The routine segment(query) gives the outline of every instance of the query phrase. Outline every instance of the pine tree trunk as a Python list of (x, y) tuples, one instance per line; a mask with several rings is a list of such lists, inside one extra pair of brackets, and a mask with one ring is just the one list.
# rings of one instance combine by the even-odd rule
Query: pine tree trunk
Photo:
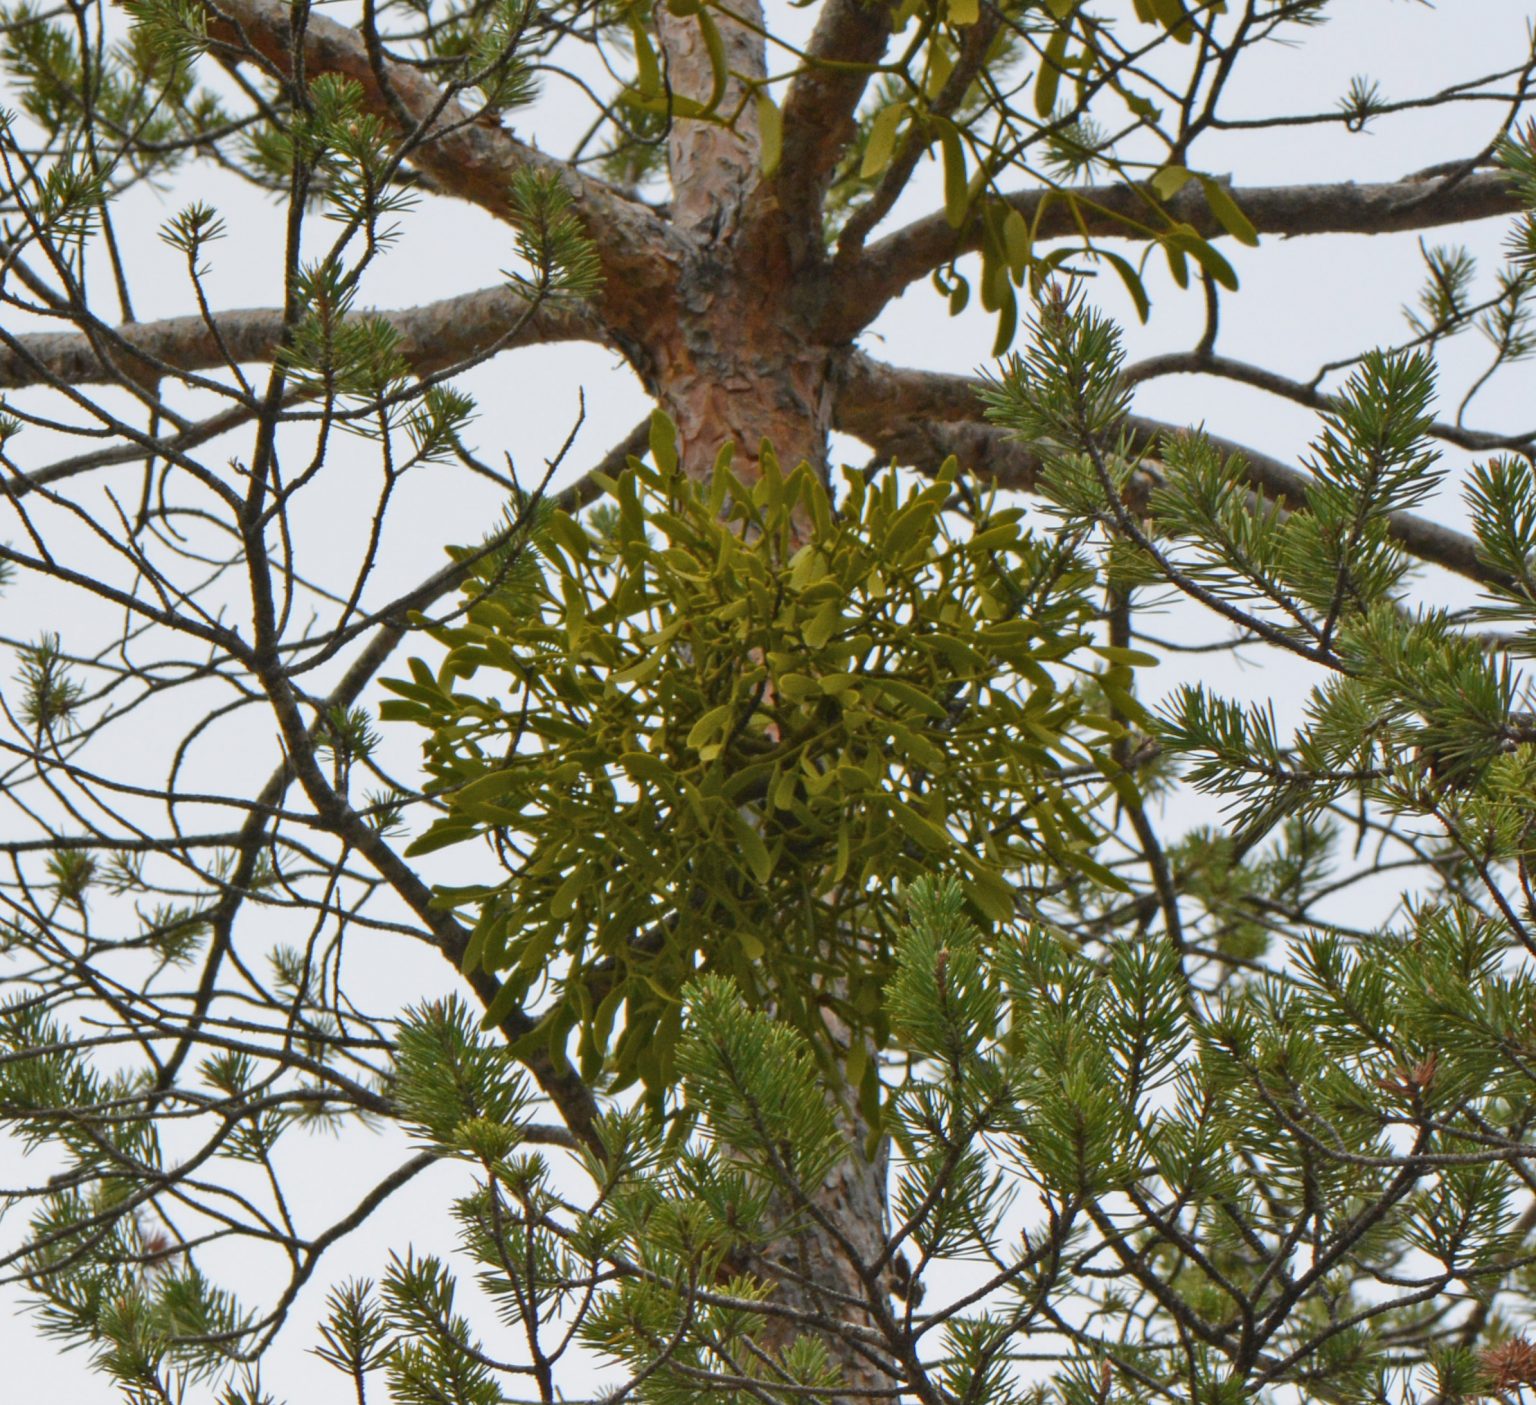
[[(890, 1273), (885, 1269), (875, 1272), (883, 1251), (887, 1219), (888, 1157), (882, 1147), (872, 1161), (866, 1154), (870, 1126), (857, 1110), (842, 1106), (839, 1121), (847, 1136), (847, 1156), (827, 1178), (814, 1198), (813, 1215), (792, 1213), (793, 1226), (755, 1269), (777, 1285), (776, 1301), (794, 1310), (877, 1332), (888, 1317)], [(894, 1391), (898, 1385), (884, 1354), (855, 1344), (847, 1333), (817, 1332), (839, 1369), (842, 1386), (857, 1391)], [(795, 1334), (795, 1330), (776, 1330), (770, 1325), (769, 1342), (782, 1348)]]
[[(695, 120), (675, 121), (667, 149), (674, 193), (670, 286), (635, 311), (629, 357), (678, 428), (684, 467), (694, 477), (708, 474), (723, 443), (734, 444), (733, 469), (747, 482), (757, 477), (761, 445), (766, 441), (786, 468), (804, 460), (826, 473), (837, 349), (822, 343), (793, 288), (806, 286), (807, 265), (824, 259), (821, 242), (796, 237), (762, 168), (757, 110), (742, 81), (764, 72), (758, 0), (746, 0), (734, 10), (744, 24), (716, 14), (731, 76), (716, 111), (735, 117), (730, 126)], [(876, 1329), (886, 1300), (868, 1280), (882, 1256), (887, 1221), (887, 1156), (866, 1154), (870, 1131), (850, 1092), (838, 1111), (847, 1135), (847, 1156), (815, 1194), (811, 1214), (784, 1205), (786, 1233), (752, 1269), (778, 1285), (774, 1301), (799, 1313)], [(715, 78), (697, 21), (657, 8), (657, 23), (672, 91), (701, 100), (709, 98)], [(895, 1390), (881, 1357), (851, 1343), (846, 1332), (818, 1331), (847, 1388), (860, 1391)], [(802, 1329), (769, 1319), (769, 1344), (782, 1348)]]
[[(750, 28), (763, 20), (756, 0), (748, 0), (735, 11), (745, 23), (717, 17), (731, 76), (714, 109), (721, 121), (677, 119), (668, 140), (668, 157), (674, 195), (668, 228), (673, 239), (653, 286), (609, 288), (608, 321), (625, 327), (620, 342), (643, 379), (678, 426), (685, 463), (692, 474), (707, 474), (722, 443), (733, 442), (737, 471), (749, 481), (755, 476), (760, 443), (766, 438), (785, 465), (805, 460), (824, 470), (832, 415), (833, 350), (821, 343), (792, 290), (803, 284), (807, 261), (825, 261), (821, 246), (798, 250), (777, 205), (773, 182), (763, 176), (757, 107), (743, 79), (763, 76), (762, 40)], [(698, 20), (657, 8), (657, 23), (673, 93), (705, 102), (713, 95), (715, 78)]]

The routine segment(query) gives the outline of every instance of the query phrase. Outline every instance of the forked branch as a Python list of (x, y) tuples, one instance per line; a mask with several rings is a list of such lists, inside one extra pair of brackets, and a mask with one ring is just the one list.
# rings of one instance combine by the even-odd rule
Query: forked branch
[[(846, 364), (834, 412), (834, 427), (858, 437), (881, 457), (933, 473), (951, 453), (964, 465), (1010, 489), (1033, 491), (1040, 468), (1039, 457), (1004, 430), (985, 421), (978, 379), (900, 369), (855, 353)], [(1501, 579), (1480, 556), (1475, 539), (1418, 513), (1397, 512), (1390, 517), (1390, 532), (1409, 555), (1475, 581), (1490, 582)], [(1305, 508), (1313, 484), (1309, 473), (1258, 450), (1214, 434), (1206, 437), (1225, 456), (1240, 459), (1245, 479), (1256, 493), (1289, 508)], [(1184, 427), (1146, 416), (1130, 415), (1126, 422), (1140, 448), (1155, 458), (1158, 441), (1187, 431)]]

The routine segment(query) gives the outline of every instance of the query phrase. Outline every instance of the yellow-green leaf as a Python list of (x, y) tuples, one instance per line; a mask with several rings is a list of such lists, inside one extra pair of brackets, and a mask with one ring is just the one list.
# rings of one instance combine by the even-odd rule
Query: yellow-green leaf
[(471, 933), (462, 956), (461, 969), (467, 974), (473, 974), (481, 965), (491, 927), (501, 918), (497, 905), (488, 903), (484, 908)]
[(1187, 289), (1189, 285), (1189, 276), (1186, 258), (1183, 249), (1171, 241), (1164, 240), (1163, 246), (1172, 277), (1177, 285), (1182, 289)]
[(1193, 38), (1196, 31), (1182, 0), (1151, 0), (1151, 7), (1157, 18), (1179, 43), (1189, 43)]
[(840, 599), (834, 598), (827, 601), (802, 628), (802, 636), (809, 647), (816, 650), (823, 649), (843, 623)]
[(930, 501), (920, 499), (909, 504), (898, 513), (890, 525), (885, 545), (889, 558), (894, 559), (914, 545), (924, 533), (930, 529), (936, 514), (936, 505)]
[(1131, 263), (1122, 256), (1101, 246), (1094, 251), (1097, 256), (1107, 261), (1116, 271), (1135, 305), (1140, 321), (1144, 324), (1149, 320), (1150, 300), (1140, 274)]
[(1029, 262), (1031, 247), (1031, 239), (1028, 223), (1018, 209), (1010, 209), (1003, 222), (1003, 241), (1009, 268), (1015, 282), (1021, 282)]
[(1180, 225), (1166, 237), (1168, 243), (1188, 252), (1216, 282), (1232, 291), (1236, 291), (1239, 285), (1237, 276), (1230, 264), (1212, 245), (1188, 225)]
[(621, 984), (610, 991), (598, 1005), (591, 1027), (593, 1044), (599, 1050), (606, 1050), (619, 1006), (626, 997), (625, 987)]
[(957, 129), (950, 123), (944, 122), (940, 130), (940, 136), (943, 164), (945, 218), (951, 227), (958, 230), (965, 224), (968, 213), (968, 187), (964, 148)]
[(695, 722), (686, 739), (687, 748), (697, 750), (725, 731), (733, 711), (731, 704), (723, 704), (708, 711)]
[(855, 1038), (848, 1051), (843, 1072), (848, 1084), (853, 1087), (860, 1087), (868, 1062), (868, 1053), (864, 1040)]
[(904, 704), (911, 709), (936, 721), (945, 720), (948, 715), (943, 704), (919, 688), (902, 680), (886, 678), (868, 680), (871, 687), (876, 688), (894, 701)]
[(503, 800), (507, 793), (521, 788), (522, 778), (517, 772), (509, 770), (495, 770), (479, 776), (458, 789), (451, 798), (454, 808), (462, 808)]
[(712, 113), (717, 109), (724, 95), (728, 78), (728, 62), (721, 34), (713, 18), (706, 9), (699, 7), (697, 18), (711, 64), (712, 76), (711, 93), (705, 104), (705, 113)]
[(898, 799), (891, 797), (887, 801), (893, 818), (908, 836), (929, 850), (941, 851), (950, 847), (950, 837), (946, 831)]
[(986, 552), (1010, 546), (1019, 541), (1020, 529), (1016, 523), (1004, 523), (987, 529), (978, 533), (965, 543), (966, 548), (974, 552)]
[(993, 257), (985, 247), (982, 252), (982, 272), (980, 281), (981, 303), (984, 310), (995, 313), (1003, 304), (1007, 291), (1011, 286), (1009, 269), (1006, 262)]
[(551, 898), (549, 910), (552, 917), (562, 919), (568, 917), (574, 910), (577, 898), (587, 880), (588, 874), (585, 865), (578, 865), (558, 886)]
[(973, 24), (979, 19), (979, 0), (947, 0), (947, 10), (950, 23), (956, 26), (968, 26)]
[(906, 102), (897, 102), (881, 109), (872, 120), (859, 171), (860, 179), (871, 179), (883, 172), (894, 155), (897, 135), (900, 123), (907, 110)]
[(790, 589), (796, 592), (802, 592), (824, 576), (827, 569), (825, 559), (820, 549), (814, 543), (808, 543), (797, 551), (791, 560)]
[(757, 110), (760, 138), (760, 165), (764, 176), (772, 176), (777, 170), (782, 152), (783, 124), (782, 112), (766, 91), (760, 91), (757, 96)]
[(660, 96), (663, 91), (658, 57), (645, 27), (641, 22), (636, 11), (631, 9), (628, 18), (635, 51), (637, 67), (636, 89), (643, 98), (651, 99)]
[(635, 780), (647, 780), (669, 786), (673, 784), (674, 778), (671, 768), (660, 758), (646, 752), (633, 751), (625, 753), (619, 757), (619, 763)]
[(954, 61), (948, 49), (942, 45), (930, 45), (928, 52), (928, 66), (923, 85), (924, 95), (931, 101), (936, 100), (942, 93), (953, 70)]
[(1055, 29), (1044, 50), (1040, 71), (1035, 84), (1034, 99), (1035, 110), (1040, 118), (1049, 117), (1055, 109), (1060, 80), (1063, 73), (1067, 45), (1070, 34), (1069, 25), (1063, 16), (1063, 22)]
[(1214, 177), (1201, 175), (1200, 179), (1206, 200), (1212, 214), (1225, 231), (1240, 242), (1252, 246), (1258, 246), (1259, 240), (1256, 228), (1236, 203), (1226, 185)]
[(732, 827), (740, 852), (759, 883), (765, 883), (772, 874), (774, 864), (771, 854), (756, 827), (736, 812), (731, 812)]
[(675, 472), (678, 466), (677, 433), (676, 425), (665, 411), (659, 408), (652, 413), (649, 429), (649, 446), (652, 457), (657, 467), (669, 474)]
[(1058, 856), (1061, 860), (1082, 873), (1095, 883), (1115, 892), (1127, 892), (1131, 891), (1125, 881), (1082, 851), (1076, 848), (1063, 850)]
[(587, 534), (567, 512), (558, 509), (549, 516), (547, 526), (550, 534), (567, 553), (578, 566), (587, 560), (590, 544)]
[(992, 354), (995, 359), (1006, 353), (1011, 345), (1018, 328), (1019, 318), (1016, 298), (1011, 284), (1005, 282), (1001, 288), (1000, 305), (998, 311), (998, 329), (994, 341)]
[(1186, 168), (1180, 165), (1170, 165), (1162, 168), (1151, 177), (1149, 184), (1160, 199), (1164, 201), (1172, 199), (1192, 177), (1192, 173)]
[(664, 655), (658, 651), (645, 655), (636, 663), (612, 675), (612, 681), (616, 684), (641, 683), (648, 681), (659, 671)]
[(1096, 644), (1090, 646), (1095, 653), (1112, 663), (1144, 667), (1158, 666), (1160, 662), (1158, 657), (1148, 652), (1121, 646)]
[(977, 865), (971, 878), (965, 884), (967, 894), (976, 907), (991, 921), (1001, 923), (1011, 921), (1015, 914), (1015, 897), (1012, 889), (997, 873), (985, 866)]
[(945, 769), (946, 756), (920, 733), (893, 719), (883, 717), (880, 726), (888, 732), (898, 754), (904, 755), (912, 761), (934, 772), (939, 772)]

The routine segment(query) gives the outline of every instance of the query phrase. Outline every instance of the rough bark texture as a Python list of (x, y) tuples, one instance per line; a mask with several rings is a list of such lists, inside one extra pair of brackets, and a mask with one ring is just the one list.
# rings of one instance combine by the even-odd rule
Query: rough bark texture
[(787, 464), (803, 459), (824, 467), (831, 416), (829, 351), (812, 337), (793, 300), (765, 295), (765, 290), (793, 286), (795, 274), (786, 233), (764, 191), (761, 144), (753, 83), (765, 75), (760, 8), (751, 0), (734, 11), (741, 22), (721, 17), (716, 21), (730, 76), (719, 92), (700, 20), (658, 10), (658, 25), (672, 91), (703, 104), (715, 99), (715, 119), (677, 120), (668, 139), (668, 159), (674, 198), (671, 224), (682, 247), (667, 316), (649, 321), (641, 363), (642, 374), (677, 424), (685, 463), (692, 474), (706, 473), (726, 440), (735, 444), (738, 470), (752, 477), (764, 438)]
[(757, 111), (753, 98), (755, 87), (766, 75), (763, 45), (752, 29), (762, 27), (763, 15), (758, 0), (743, 0), (732, 11), (739, 19), (720, 17), (714, 24), (728, 71), (717, 76), (707, 42), (704, 16), (675, 16), (664, 5), (657, 9), (657, 28), (666, 59), (666, 70), (671, 93), (712, 107), (709, 118), (674, 120), (668, 139), (668, 159), (672, 198), (672, 224), (680, 233), (712, 243), (729, 244), (739, 233), (745, 202), (758, 181), (761, 144)]
[[(698, 477), (708, 472), (727, 440), (735, 446), (734, 468), (751, 482), (766, 442), (787, 466), (805, 460), (825, 471), (833, 401), (832, 350), (814, 337), (795, 300), (768, 292), (793, 286), (807, 245), (792, 238), (762, 170), (761, 137), (752, 86), (765, 73), (758, 0), (746, 0), (716, 21), (730, 76), (721, 89), (699, 20), (658, 9), (658, 27), (671, 89), (730, 117), (729, 126), (705, 119), (675, 121), (668, 140), (673, 229), (683, 245), (669, 318), (652, 320), (642, 371), (677, 425), (685, 470)], [(772, 1247), (758, 1269), (778, 1284), (776, 1299), (784, 1306), (822, 1318), (876, 1324), (855, 1306), (869, 1291), (860, 1269), (881, 1259), (886, 1227), (886, 1158), (865, 1156), (868, 1128), (854, 1111), (844, 1108), (848, 1153), (813, 1198), (812, 1219), (783, 1206), (795, 1229)], [(851, 1390), (892, 1390), (895, 1378), (840, 1335), (822, 1332), (820, 1336)], [(800, 1329), (769, 1318), (768, 1342), (783, 1349)], [(837, 1225), (843, 1242), (827, 1230)]]

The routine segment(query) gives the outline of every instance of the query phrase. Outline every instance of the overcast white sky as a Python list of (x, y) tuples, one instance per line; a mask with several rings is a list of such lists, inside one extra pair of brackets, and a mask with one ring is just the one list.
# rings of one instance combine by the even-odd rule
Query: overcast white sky
[[(1519, 61), (1534, 0), (1464, 0), (1434, 8), (1401, 0), (1340, 0), (1337, 20), (1250, 65), (1243, 106), (1254, 113), (1328, 107), (1361, 71), (1377, 79), (1389, 99), (1420, 92)], [(1242, 293), (1228, 301), (1219, 347), (1282, 371), (1310, 375), (1317, 364), (1403, 334), (1400, 309), (1419, 286), (1417, 241), (1411, 237), (1267, 241), (1258, 249), (1226, 249), (1242, 280)], [(480, 400), (479, 442), (490, 457), (508, 449), (529, 470), (559, 446), (577, 415), (579, 388), (587, 391), (587, 417), (565, 475), (573, 478), (628, 430), (648, 408), (633, 377), (607, 353), (574, 347), (548, 347), (504, 357), (465, 378)], [(1481, 147), (1495, 109), (1448, 109), (1381, 124), (1369, 135), (1346, 137), (1330, 128), (1211, 142), (1197, 152), (1202, 168), (1235, 171), (1240, 184), (1389, 179)], [(186, 311), (186, 289), (173, 256), (154, 237), (159, 222), (194, 196), (219, 204), (232, 236), (214, 255), (215, 306), (242, 307), (270, 303), (279, 244), (275, 208), (217, 173), (198, 171), (162, 198), (136, 193), (120, 225), (130, 242), (141, 319)], [(306, 1328), (329, 1283), (353, 1273), (377, 1273), (391, 1249), (430, 1248), (447, 1233), (440, 1205), (457, 1172), (446, 1169), (422, 1179), (335, 1252), (332, 1270), (307, 1291), (286, 1341), (270, 1361), (266, 1385), (278, 1399), (304, 1405), (342, 1399), (340, 1378), (306, 1353), (314, 1340)], [(368, 295), (379, 306), (403, 306), (495, 283), (508, 260), (507, 230), (472, 208), (431, 200), (406, 219), (403, 241), (369, 284)], [(1195, 422), (1283, 457), (1298, 452), (1312, 431), (1310, 416), (1233, 387), (1182, 377), (1145, 387), (1137, 408), (1168, 419)], [(924, 284), (888, 310), (863, 344), (893, 362), (964, 373), (984, 362), (991, 344), (991, 321), (975, 315), (953, 322)], [(59, 1357), (53, 1344), (38, 1340), (14, 1293), (0, 1322), (0, 1404), (66, 1399), (84, 1405), (115, 1403), (118, 1395), (76, 1355)], [(403, 583), (440, 563), (442, 544), (476, 539), (498, 507), (491, 493), (446, 497), (424, 484), (399, 505), (407, 539), (397, 543), (391, 568)], [(1154, 272), (1152, 325), (1138, 327), (1116, 284), (1104, 286), (1104, 305), (1126, 320), (1131, 355), (1189, 346), (1198, 334), (1202, 304)], [(314, 1149), (314, 1195), (340, 1203), (382, 1163), (364, 1138)], [(375, 993), (409, 999), (448, 986), (449, 972), (394, 951)], [(1531, 370), (1515, 370), (1485, 400), (1479, 423), (1508, 429), (1529, 413)], [(30, 637), (47, 624), (41, 599), (14, 594), (0, 602), (6, 633)], [(1426, 236), (1466, 240), (1495, 262), (1504, 222), (1493, 220), (1471, 230)], [(1290, 668), (1284, 682), (1249, 671), (1239, 686), (1295, 699), (1305, 679)], [(0, 1186), (28, 1182), (37, 1175), (13, 1147), (0, 1142)], [(336, 482), (334, 511), (346, 515), (347, 486)], [(20, 1215), (0, 1227), (0, 1243), (20, 1227)], [(519, 133), (539, 133), (539, 119), (523, 119)], [(1105, 0), (1104, 9), (1128, 10), (1128, 0)]]

